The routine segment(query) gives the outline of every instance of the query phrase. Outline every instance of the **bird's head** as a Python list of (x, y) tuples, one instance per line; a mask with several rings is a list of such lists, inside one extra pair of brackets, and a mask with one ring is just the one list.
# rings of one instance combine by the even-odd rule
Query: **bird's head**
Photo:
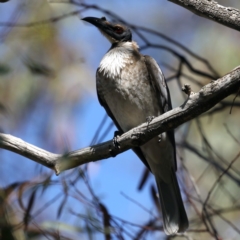
[(99, 18), (91, 17), (88, 17), (81, 19), (92, 24), (98, 28), (101, 32), (111, 43), (126, 42), (132, 41), (132, 35), (130, 30), (128, 27), (118, 24), (114, 24), (107, 21), (105, 17)]

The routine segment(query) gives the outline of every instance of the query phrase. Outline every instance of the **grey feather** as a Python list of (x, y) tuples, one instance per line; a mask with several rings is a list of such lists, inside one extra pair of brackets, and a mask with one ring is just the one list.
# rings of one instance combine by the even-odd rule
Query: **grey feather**
[[(161, 115), (172, 108), (169, 91), (164, 77), (158, 65), (154, 59), (148, 56), (141, 55), (138, 49), (138, 45), (132, 40), (132, 35), (129, 28), (121, 25), (108, 22), (105, 17), (102, 18), (88, 17), (83, 20), (95, 25), (112, 44), (112, 46), (102, 59), (96, 75), (98, 97), (100, 102), (114, 122), (120, 132), (125, 132), (145, 122), (148, 117)], [(177, 170), (175, 141), (173, 130), (166, 133), (162, 133), (160, 143), (158, 137), (155, 137), (138, 148), (133, 149), (143, 162), (152, 172), (155, 177), (158, 188), (162, 210), (164, 231), (169, 235), (185, 231), (188, 226), (188, 222), (175, 172)]]
[[(163, 75), (159, 67), (154, 59), (148, 56), (144, 56), (140, 54), (133, 42), (114, 44), (104, 57), (96, 74), (97, 84), (97, 89), (99, 100), (120, 131), (124, 132), (145, 122), (147, 117), (160, 115), (172, 108), (169, 91)], [(157, 182), (163, 215), (164, 229), (167, 234), (173, 234), (177, 232), (184, 231), (188, 227), (188, 222), (177, 181), (175, 174), (176, 167), (176, 155), (174, 135), (174, 131), (170, 131), (161, 135), (161, 141), (156, 137), (151, 140), (140, 147), (133, 149), (144, 163), (153, 173)]]

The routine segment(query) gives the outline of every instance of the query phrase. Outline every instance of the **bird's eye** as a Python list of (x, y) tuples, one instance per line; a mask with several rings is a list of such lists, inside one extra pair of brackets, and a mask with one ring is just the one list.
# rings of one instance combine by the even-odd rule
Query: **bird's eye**
[(118, 34), (122, 34), (123, 32), (123, 28), (118, 26), (114, 27), (114, 32)]

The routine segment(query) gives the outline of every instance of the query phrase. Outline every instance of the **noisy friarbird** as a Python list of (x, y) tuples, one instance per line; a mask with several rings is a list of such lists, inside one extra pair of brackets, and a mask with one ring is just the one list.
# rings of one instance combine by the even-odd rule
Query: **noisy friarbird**
[[(129, 28), (120, 24), (115, 24), (107, 21), (105, 17), (100, 18), (90, 17), (81, 19), (95, 25), (105, 37), (109, 40), (112, 45), (101, 61), (96, 74), (97, 92), (100, 103), (105, 109), (107, 113), (121, 133), (125, 132), (145, 122), (149, 117), (158, 116), (172, 109), (171, 101), (169, 91), (163, 74), (156, 61), (150, 56), (143, 55), (139, 52), (137, 43), (132, 40), (132, 34)], [(176, 162), (176, 151), (175, 146), (174, 131), (169, 131), (155, 137), (141, 146), (133, 149), (134, 151), (154, 175), (157, 184), (162, 212), (164, 230), (166, 234), (171, 235), (176, 233), (183, 232), (188, 228), (188, 220), (183, 203), (177, 179), (175, 173), (177, 169)]]

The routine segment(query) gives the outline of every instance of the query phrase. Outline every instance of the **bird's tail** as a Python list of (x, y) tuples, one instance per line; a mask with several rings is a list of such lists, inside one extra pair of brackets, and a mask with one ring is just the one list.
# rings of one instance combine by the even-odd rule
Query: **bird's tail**
[(162, 212), (164, 230), (167, 235), (171, 235), (176, 233), (179, 232), (184, 232), (188, 227), (188, 220), (183, 203), (180, 191), (175, 172), (176, 171), (172, 170), (172, 182), (170, 183), (166, 183), (157, 176), (156, 177), (155, 175), (159, 193)]

